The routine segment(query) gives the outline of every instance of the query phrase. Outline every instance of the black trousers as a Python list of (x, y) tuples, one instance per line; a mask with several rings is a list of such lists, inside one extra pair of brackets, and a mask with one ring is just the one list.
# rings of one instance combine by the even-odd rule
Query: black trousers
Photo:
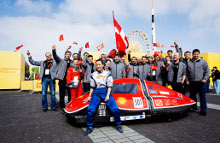
[(201, 82), (190, 82), (190, 86), (189, 84), (190, 88), (189, 87), (190, 91), (190, 98), (192, 98), (197, 104), (197, 99), (196, 94), (199, 93), (200, 101), (200, 105), (201, 111), (206, 112), (207, 106), (206, 100), (205, 89), (205, 84)]
[(70, 90), (66, 85), (66, 80), (59, 80), (59, 92), (60, 104), (60, 108), (65, 108), (65, 101), (64, 101), (66, 93), (68, 96), (68, 102), (70, 102), (71, 95)]
[(83, 81), (83, 85), (84, 93), (87, 92), (91, 91), (90, 90), (90, 83), (84, 83)]
[(171, 85), (173, 90), (182, 94), (185, 95), (185, 90), (182, 83), (176, 83), (175, 82), (171, 83)]

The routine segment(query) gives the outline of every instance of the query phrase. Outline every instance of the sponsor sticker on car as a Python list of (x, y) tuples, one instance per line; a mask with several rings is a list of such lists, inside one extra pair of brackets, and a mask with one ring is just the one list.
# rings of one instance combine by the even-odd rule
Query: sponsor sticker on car
[(119, 103), (121, 105), (127, 104), (125, 103), (127, 102), (126, 98), (122, 97), (118, 97), (120, 98), (117, 98), (117, 103)]
[(162, 91), (158, 91), (161, 93), (159, 94), (170, 95), (170, 93), (168, 92)]
[(154, 100), (156, 105), (157, 106), (163, 106), (163, 103), (161, 99), (156, 99)]
[(149, 94), (158, 94), (157, 91), (152, 90), (148, 91), (151, 93)]
[[(133, 116), (123, 116), (119, 117), (121, 118), (121, 121), (136, 120), (139, 119), (145, 119), (146, 117), (146, 115), (137, 115)], [(114, 122), (114, 117), (110, 117), (110, 122)]]
[(178, 97), (182, 98), (182, 94), (180, 93), (178, 93)]
[(167, 106), (171, 105), (170, 100), (168, 99), (164, 99), (165, 106)]
[(151, 89), (162, 89), (162, 87), (156, 86), (148, 85), (148, 88)]

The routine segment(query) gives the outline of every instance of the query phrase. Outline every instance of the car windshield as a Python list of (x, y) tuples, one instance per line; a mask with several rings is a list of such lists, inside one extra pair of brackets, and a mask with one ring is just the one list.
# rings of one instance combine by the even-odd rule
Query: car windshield
[(137, 94), (137, 83), (114, 83), (112, 90), (112, 93), (120, 94), (118, 93), (123, 94)]

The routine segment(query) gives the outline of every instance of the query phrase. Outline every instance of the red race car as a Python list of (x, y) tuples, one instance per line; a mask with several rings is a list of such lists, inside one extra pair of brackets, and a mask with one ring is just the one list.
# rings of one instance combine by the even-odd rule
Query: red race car
[[(121, 121), (142, 119), (146, 119), (153, 116), (158, 115), (170, 114), (181, 113), (189, 111), (195, 107), (196, 105), (195, 101), (182, 94), (152, 82), (145, 80), (135, 79), (129, 78), (120, 79), (114, 80), (114, 82), (112, 90), (112, 94), (120, 110)], [(87, 109), (89, 103), (85, 103), (85, 101), (88, 97), (90, 93), (86, 93), (68, 104), (64, 110), (66, 116), (72, 120), (77, 123), (86, 123)], [(103, 101), (98, 107), (96, 111), (95, 118), (95, 123), (104, 122), (113, 122), (114, 118), (111, 113)]]

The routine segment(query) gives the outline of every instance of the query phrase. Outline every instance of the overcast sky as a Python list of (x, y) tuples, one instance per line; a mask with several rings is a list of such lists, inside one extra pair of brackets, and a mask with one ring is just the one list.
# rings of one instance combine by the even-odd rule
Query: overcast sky
[[(51, 45), (56, 44), (58, 52), (60, 56), (64, 55), (64, 52), (68, 45), (72, 45), (72, 41), (77, 41), (79, 45), (77, 46), (73, 46), (71, 50), (76, 53), (81, 45), (83, 47), (88, 40), (90, 43), (90, 48), (82, 51), (97, 51), (96, 47), (103, 42), (106, 47), (100, 51), (108, 54), (111, 49), (115, 48), (115, 39), (112, 15), (112, 11), (114, 10), (116, 19), (123, 29), (127, 36), (132, 30), (142, 30), (147, 36), (152, 47), (151, 14), (152, 0), (0, 0), (0, 51), (13, 51), (18, 46), (22, 44), (25, 46), (19, 51), (26, 55), (26, 50), (29, 49), (34, 59), (39, 60), (45, 59), (44, 53), (51, 50)], [(219, 47), (220, 43), (220, 0), (154, 0), (156, 35), (157, 41), (166, 46), (164, 50), (167, 51), (176, 39), (184, 51), (189, 50), (191, 51), (196, 48), (200, 49), (202, 53), (209, 52), (220, 53)], [(64, 41), (61, 42), (58, 40), (61, 33), (64, 37)]]

